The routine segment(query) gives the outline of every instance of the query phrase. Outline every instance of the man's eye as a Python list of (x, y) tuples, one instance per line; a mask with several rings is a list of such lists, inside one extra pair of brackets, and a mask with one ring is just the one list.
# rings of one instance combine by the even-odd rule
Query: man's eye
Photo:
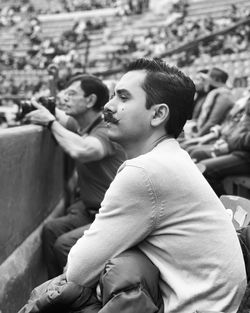
[(115, 94), (113, 94), (115, 93), (111, 94), (109, 100), (110, 98), (110, 100), (114, 98)]
[(120, 95), (119, 97), (123, 100), (127, 100), (129, 98), (125, 95)]

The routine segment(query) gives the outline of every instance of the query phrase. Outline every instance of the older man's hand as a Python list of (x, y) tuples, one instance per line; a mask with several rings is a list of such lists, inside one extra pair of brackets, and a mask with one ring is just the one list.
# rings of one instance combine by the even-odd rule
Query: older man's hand
[(49, 110), (39, 103), (33, 98), (31, 101), (32, 105), (38, 110), (33, 111), (29, 113), (25, 116), (25, 120), (29, 121), (34, 124), (42, 125), (43, 126), (47, 126), (50, 121), (55, 120), (55, 116), (49, 112)]

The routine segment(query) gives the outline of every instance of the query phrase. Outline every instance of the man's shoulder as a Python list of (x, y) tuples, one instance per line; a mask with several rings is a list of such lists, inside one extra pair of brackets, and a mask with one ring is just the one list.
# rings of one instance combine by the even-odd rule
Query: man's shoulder
[(126, 175), (126, 173), (129, 173), (130, 179), (132, 181), (139, 179), (141, 178), (139, 178), (143, 173), (143, 175), (146, 173), (150, 173), (150, 169), (148, 165), (146, 164), (148, 163), (144, 156), (140, 156), (132, 159), (126, 160), (125, 160), (118, 170), (118, 172), (121, 172)]
[(217, 95), (217, 99), (223, 100), (229, 102), (233, 102), (233, 95), (231, 90), (227, 88), (221, 88), (220, 90), (219, 88)]
[(66, 125), (65, 124), (66, 129), (67, 129), (75, 133), (77, 133), (79, 126), (77, 122), (73, 117), (69, 117), (67, 120)]
[(104, 138), (108, 141), (110, 141), (108, 134), (108, 130), (106, 124), (102, 119), (98, 124), (93, 127), (88, 133), (89, 136), (96, 136), (96, 137), (100, 136)]
[(131, 159), (125, 161), (121, 169), (121, 170), (125, 167), (133, 168), (133, 171), (139, 173), (137, 172), (146, 173), (149, 175), (150, 175), (150, 173), (155, 171), (158, 167), (160, 170), (160, 166), (159, 157), (154, 153), (150, 153), (150, 152), (146, 154), (143, 154), (135, 158)]
[(102, 120), (101, 122), (92, 129), (91, 130), (88, 135), (96, 138), (101, 142), (105, 150), (105, 155), (111, 155), (109, 156), (115, 155), (119, 155), (119, 159), (120, 157), (121, 161), (124, 161), (126, 157), (123, 149), (118, 143), (111, 141), (108, 135), (108, 130), (105, 122)]
[(234, 105), (234, 103), (232, 95), (229, 93), (221, 93), (217, 95), (215, 103), (215, 107), (218, 108), (231, 109)]

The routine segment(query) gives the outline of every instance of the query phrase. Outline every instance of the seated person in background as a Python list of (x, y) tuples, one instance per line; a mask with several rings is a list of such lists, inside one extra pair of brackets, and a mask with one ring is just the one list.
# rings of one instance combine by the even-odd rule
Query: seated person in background
[(236, 127), (244, 113), (247, 102), (250, 96), (248, 89), (245, 93), (240, 99), (238, 99), (233, 107), (228, 113), (224, 121), (221, 125), (216, 125), (211, 128), (209, 133), (202, 136), (189, 139), (181, 143), (182, 148), (184, 148), (191, 156), (193, 158), (198, 162), (203, 159), (211, 157), (213, 149), (213, 144), (219, 139), (226, 137)]
[(94, 76), (88, 75), (79, 75), (71, 80), (63, 94), (65, 113), (57, 109), (55, 118), (46, 108), (33, 101), (33, 105), (39, 109), (30, 113), (27, 117), (31, 122), (49, 127), (55, 139), (67, 154), (75, 160), (79, 182), (80, 192), (80, 200), (69, 207), (65, 216), (59, 217), (48, 221), (44, 226), (42, 235), (44, 256), (47, 265), (49, 279), (62, 273), (63, 268), (66, 264), (68, 252), (79, 237), (83, 236), (84, 226), (92, 223), (103, 199), (105, 193), (111, 182), (116, 174), (118, 168), (125, 158), (125, 154), (119, 145), (110, 141), (108, 137), (106, 125), (102, 117), (102, 113), (103, 107), (109, 98), (109, 92), (107, 87), (101, 80)]
[(139, 59), (129, 65), (128, 71), (120, 80), (116, 86), (114, 96), (105, 106), (105, 115), (108, 122), (108, 133), (110, 138), (122, 145), (129, 159), (121, 167), (106, 193), (99, 212), (90, 227), (71, 249), (68, 258), (66, 274), (67, 281), (90, 287), (96, 284), (107, 261), (132, 247), (136, 246), (160, 269), (160, 287), (164, 302), (164, 312), (188, 313), (198, 310), (210, 310), (236, 313), (246, 287), (246, 276), (243, 258), (237, 235), (224, 207), (187, 153), (181, 149), (176, 139), (181, 132), (186, 121), (192, 114), (195, 89), (193, 82), (175, 67), (170, 67), (160, 60)]
[[(194, 101), (194, 109), (192, 115), (192, 119), (187, 121), (185, 125), (184, 133), (185, 137), (184, 139), (188, 139), (189, 137), (193, 137), (193, 133), (198, 131), (197, 130), (196, 125), (198, 118), (201, 113), (202, 109), (202, 106), (205, 100), (209, 90), (205, 90), (205, 83), (207, 79), (207, 75), (208, 71), (207, 69), (203, 69), (203, 70), (198, 71), (195, 77), (194, 84), (195, 82), (196, 91)], [(177, 139), (181, 142), (183, 140)]]
[[(204, 89), (208, 92), (205, 100), (202, 105), (200, 113), (194, 126), (193, 127), (194, 131), (190, 135), (190, 137), (196, 137), (202, 136), (208, 133), (212, 126), (219, 124), (219, 125), (223, 122), (225, 117), (228, 112), (233, 106), (233, 97), (231, 91), (227, 88), (226, 83), (228, 78), (228, 74), (222, 70), (218, 68), (212, 68), (207, 75)], [(205, 77), (206, 73), (202, 75)]]
[(235, 127), (220, 139), (216, 141), (214, 145), (200, 150), (197, 149), (191, 153), (192, 157), (199, 160), (204, 159), (200, 163), (205, 165), (205, 170), (204, 175), (218, 196), (226, 193), (223, 187), (222, 181), (225, 177), (233, 175), (250, 175), (250, 96), (246, 104), (245, 113)]
[(197, 121), (202, 109), (202, 106), (206, 98), (208, 91), (208, 90), (206, 87), (205, 89), (208, 71), (209, 70), (204, 69), (197, 72), (196, 78), (194, 82), (195, 83), (196, 91), (194, 101), (194, 108), (192, 116), (192, 120)]

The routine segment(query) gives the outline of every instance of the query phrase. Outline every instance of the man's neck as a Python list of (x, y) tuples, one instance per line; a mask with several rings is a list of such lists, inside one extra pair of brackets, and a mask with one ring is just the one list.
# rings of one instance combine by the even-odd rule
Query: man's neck
[(95, 111), (91, 110), (88, 110), (85, 114), (74, 117), (76, 120), (79, 126), (80, 130), (82, 130), (86, 128), (93, 123), (96, 118), (100, 115), (100, 112)]
[(131, 143), (123, 143), (121, 144), (123, 147), (125, 151), (128, 158), (129, 159), (137, 157), (140, 155), (145, 154), (149, 152), (153, 149), (161, 142), (164, 140), (169, 139), (174, 137), (168, 135), (165, 133), (160, 133), (162, 134), (157, 134), (157, 136), (153, 135), (145, 140), (143, 140)]

